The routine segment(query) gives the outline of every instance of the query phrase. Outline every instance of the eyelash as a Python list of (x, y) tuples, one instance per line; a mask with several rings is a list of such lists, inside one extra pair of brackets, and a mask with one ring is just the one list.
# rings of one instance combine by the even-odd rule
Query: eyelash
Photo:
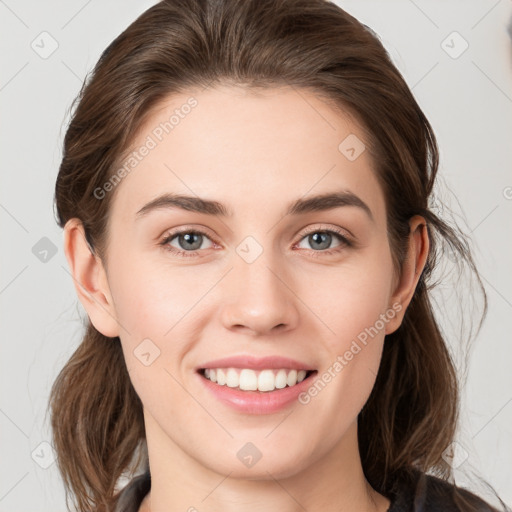
[(310, 235), (316, 233), (325, 233), (333, 235), (337, 238), (340, 243), (337, 247), (325, 250), (310, 250), (310, 255), (316, 258), (321, 257), (327, 255), (327, 256), (335, 254), (340, 252), (348, 247), (352, 247), (353, 245), (351, 241), (344, 235), (342, 231), (335, 228), (327, 229), (318, 229), (318, 228), (307, 232), (302, 235), (299, 242)]
[[(340, 245), (334, 248), (325, 250), (310, 250), (312, 257), (321, 257), (325, 255), (331, 255), (339, 252), (347, 247), (351, 247), (353, 245), (351, 241), (349, 241), (342, 231), (335, 228), (327, 229), (318, 229), (318, 228), (303, 234), (298, 243), (308, 236), (315, 233), (324, 233), (334, 235), (340, 243)], [(184, 234), (195, 234), (205, 236), (211, 240), (211, 237), (203, 231), (194, 229), (183, 229), (185, 230), (176, 231), (169, 234), (158, 244), (166, 250), (181, 257), (196, 257), (198, 252), (202, 250), (186, 251), (178, 249), (169, 245), (169, 242), (178, 236)], [(213, 240), (214, 243), (217, 243)]]

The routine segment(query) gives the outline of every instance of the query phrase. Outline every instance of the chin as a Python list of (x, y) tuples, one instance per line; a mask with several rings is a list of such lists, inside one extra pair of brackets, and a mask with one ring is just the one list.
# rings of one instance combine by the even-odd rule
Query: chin
[[(220, 474), (227, 475), (231, 478), (249, 480), (264, 480), (283, 479), (291, 477), (301, 472), (315, 461), (310, 461), (304, 453), (304, 449), (300, 447), (296, 450), (300, 453), (296, 454), (290, 453), (289, 446), (282, 445), (286, 450), (281, 451), (268, 448), (262, 448), (259, 456), (253, 447), (239, 449), (238, 447), (234, 457), (224, 455), (220, 464), (218, 459), (211, 464), (207, 461), (203, 461), (203, 465)], [(261, 457), (257, 460), (244, 456), (254, 450), (253, 455)]]

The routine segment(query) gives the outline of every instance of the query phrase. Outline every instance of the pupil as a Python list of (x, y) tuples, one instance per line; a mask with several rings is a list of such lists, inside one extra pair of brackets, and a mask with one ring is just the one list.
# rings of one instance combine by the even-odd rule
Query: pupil
[[(184, 248), (190, 249), (194, 250), (199, 248), (201, 245), (201, 239), (202, 235), (195, 233), (188, 233), (180, 236), (180, 245)], [(184, 247), (181, 243), (183, 240), (190, 245)], [(194, 237), (198, 237), (197, 238), (194, 246)]]
[(329, 247), (331, 239), (331, 235), (328, 233), (322, 233), (318, 232), (311, 235), (310, 236), (310, 243), (313, 242), (312, 244), (313, 248), (315, 243), (320, 244), (320, 245), (321, 246), (316, 248), (325, 249)]

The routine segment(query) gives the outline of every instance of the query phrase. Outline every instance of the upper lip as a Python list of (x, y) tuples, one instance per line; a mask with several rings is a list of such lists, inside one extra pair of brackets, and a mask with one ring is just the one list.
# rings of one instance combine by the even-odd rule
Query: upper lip
[(282, 369), (287, 368), (301, 370), (316, 370), (309, 365), (287, 357), (275, 356), (257, 357), (246, 355), (239, 355), (218, 359), (201, 364), (197, 369), (199, 370), (207, 368), (227, 368), (231, 367), (236, 368), (259, 370), (268, 369)]

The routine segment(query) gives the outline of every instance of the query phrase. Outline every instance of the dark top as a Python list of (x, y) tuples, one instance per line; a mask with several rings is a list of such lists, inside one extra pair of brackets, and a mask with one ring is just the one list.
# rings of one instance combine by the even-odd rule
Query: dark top
[[(494, 508), (470, 492), (433, 476), (424, 474), (416, 471), (411, 475), (399, 478), (396, 482), (395, 491), (388, 497), (391, 502), (388, 512), (464, 512), (468, 511), (489, 512), (498, 512)], [(136, 477), (122, 489), (115, 512), (137, 512), (144, 498), (150, 489), (151, 483), (150, 474), (147, 472)], [(461, 504), (458, 508), (455, 503), (454, 494), (461, 496), (470, 502), (472, 506)]]

